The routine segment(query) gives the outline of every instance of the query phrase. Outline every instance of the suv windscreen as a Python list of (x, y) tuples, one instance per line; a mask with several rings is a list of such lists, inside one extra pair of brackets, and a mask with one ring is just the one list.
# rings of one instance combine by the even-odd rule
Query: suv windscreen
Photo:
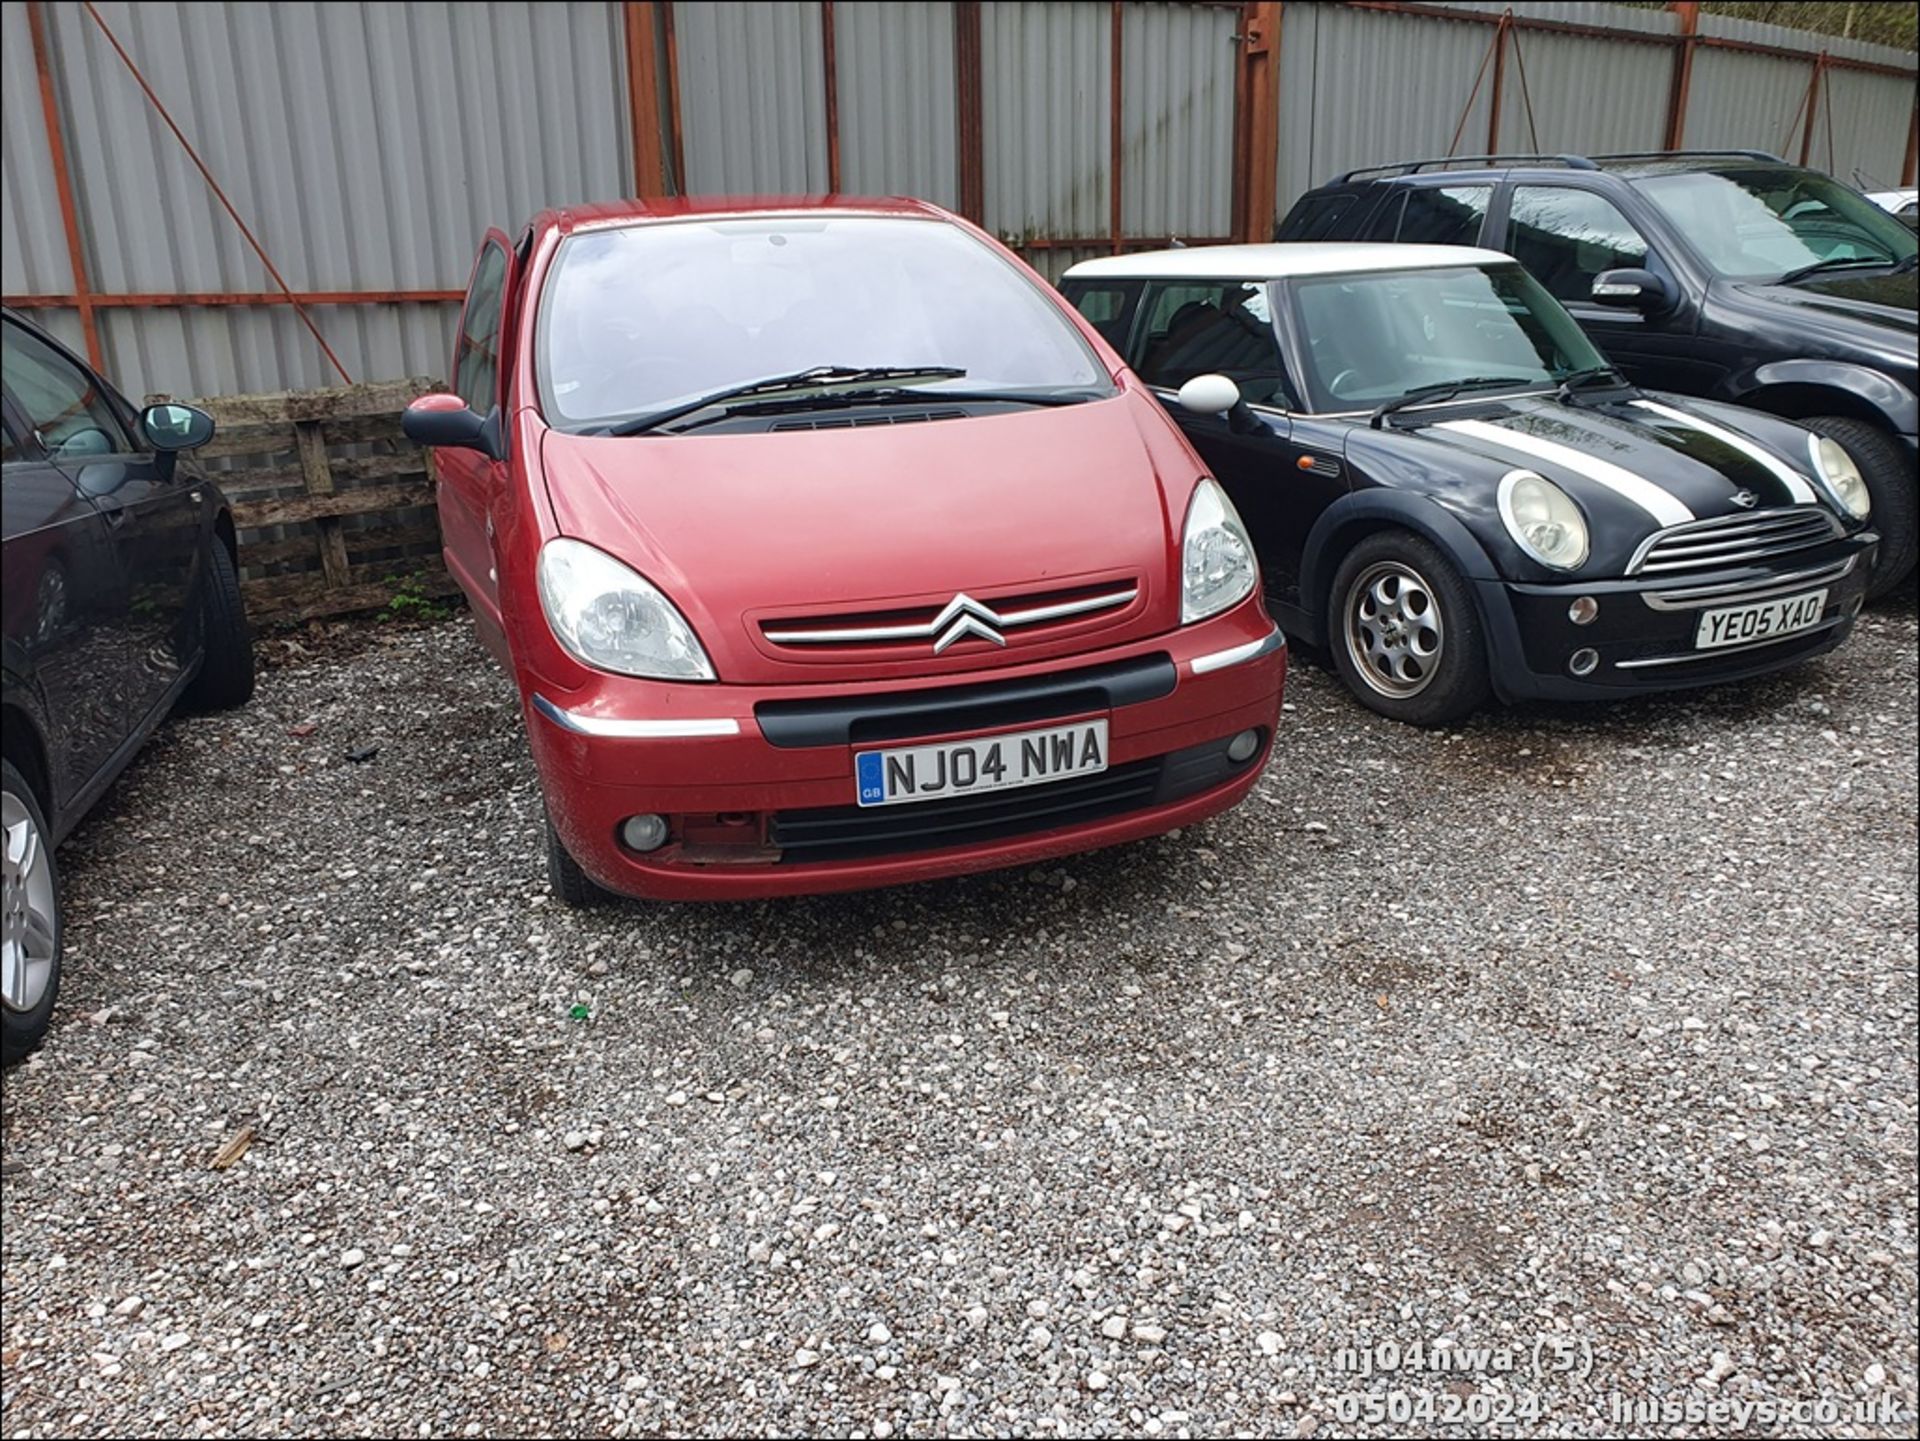
[(1539, 388), (1605, 363), (1568, 312), (1517, 265), (1365, 273), (1297, 280), (1291, 284), (1291, 301), (1307, 359), (1305, 380), (1315, 411), (1333, 412), (1372, 408), (1425, 387), (1484, 377), (1511, 378), (1514, 389)]
[(952, 224), (905, 218), (797, 215), (664, 223), (578, 233), (564, 240), (544, 287), (537, 345), (539, 389), (547, 423), (566, 430), (591, 430), (674, 407), (733, 386), (816, 367), (955, 367), (965, 374), (914, 386), (934, 398), (942, 391), (1053, 394), (1111, 390), (1111, 381), (1089, 346), (1047, 293), (992, 251)]
[(1715, 172), (1686, 172), (1642, 177), (1632, 181), (1720, 274), (1732, 278), (1772, 278), (1824, 262), (1896, 263), (1916, 255), (1916, 235), (1862, 195), (1822, 174), (1795, 168), (1759, 167)]

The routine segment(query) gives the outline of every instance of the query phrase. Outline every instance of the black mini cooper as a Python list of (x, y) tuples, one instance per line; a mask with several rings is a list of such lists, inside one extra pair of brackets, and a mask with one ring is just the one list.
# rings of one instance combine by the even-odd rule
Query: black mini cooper
[(1776, 670), (1839, 645), (1860, 609), (1876, 543), (1866, 488), (1852, 460), (1834, 441), (1768, 415), (1636, 389), (1606, 363), (1570, 315), (1510, 257), (1486, 250), (1404, 245), (1288, 244), (1184, 249), (1095, 260), (1072, 267), (1061, 284), (1067, 296), (1169, 407), (1240, 511), (1281, 622), (1306, 641), (1325, 645), (1352, 692), (1381, 715), (1427, 725), (1467, 715), (1488, 698), (1596, 698), (1739, 679)]

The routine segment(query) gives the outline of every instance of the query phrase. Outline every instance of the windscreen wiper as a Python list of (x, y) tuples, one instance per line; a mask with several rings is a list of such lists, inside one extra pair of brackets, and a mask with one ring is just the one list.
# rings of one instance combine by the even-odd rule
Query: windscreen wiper
[(1577, 390), (1603, 382), (1612, 387), (1626, 386), (1628, 382), (1618, 369), (1611, 365), (1604, 364), (1577, 370), (1561, 378), (1558, 384), (1557, 399), (1568, 401)]
[(621, 422), (596, 432), (604, 436), (624, 437), (648, 432), (685, 417), (744, 398), (820, 386), (857, 385), (878, 381), (916, 379), (936, 380), (958, 378), (966, 374), (965, 368), (946, 366), (867, 366), (820, 365), (803, 370), (754, 380), (721, 389), (675, 406)]
[(1014, 404), (1045, 407), (1071, 405), (1098, 398), (1107, 393), (1084, 387), (1060, 390), (990, 389), (950, 391), (895, 386), (850, 389), (792, 396), (775, 394), (760, 400), (746, 399), (698, 417), (674, 429), (675, 435), (740, 416), (760, 416), (828, 409), (844, 409), (867, 406), (946, 404)]
[(1879, 257), (1831, 257), (1785, 272), (1774, 284), (1788, 285), (1821, 273), (1867, 268), (1879, 268), (1898, 265), (1893, 256)]
[(1429, 401), (1440, 401), (1455, 395), (1497, 387), (1506, 387), (1533, 384), (1532, 378), (1520, 376), (1483, 376), (1419, 386), (1382, 405), (1372, 412), (1369, 423), (1374, 428), (1380, 428), (1386, 417), (1408, 406)]

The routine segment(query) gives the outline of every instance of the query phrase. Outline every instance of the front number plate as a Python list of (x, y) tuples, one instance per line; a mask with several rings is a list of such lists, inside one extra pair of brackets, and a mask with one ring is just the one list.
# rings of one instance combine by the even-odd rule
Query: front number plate
[(1695, 647), (1703, 650), (1757, 642), (1781, 637), (1816, 626), (1823, 617), (1828, 591), (1824, 589), (1751, 605), (1706, 611), (1699, 619)]
[(856, 753), (857, 800), (862, 807), (912, 803), (1022, 787), (1104, 771), (1108, 765), (1108, 721), (1104, 719), (954, 742)]

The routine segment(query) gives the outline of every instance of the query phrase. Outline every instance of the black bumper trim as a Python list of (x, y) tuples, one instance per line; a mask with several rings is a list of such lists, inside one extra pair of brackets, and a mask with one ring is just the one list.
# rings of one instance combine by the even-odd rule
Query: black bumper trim
[(1097, 667), (1024, 679), (819, 701), (766, 701), (755, 706), (755, 720), (768, 743), (783, 749), (885, 742), (1007, 726), (1105, 710), (1162, 698), (1174, 692), (1178, 673), (1172, 658), (1163, 654)]

